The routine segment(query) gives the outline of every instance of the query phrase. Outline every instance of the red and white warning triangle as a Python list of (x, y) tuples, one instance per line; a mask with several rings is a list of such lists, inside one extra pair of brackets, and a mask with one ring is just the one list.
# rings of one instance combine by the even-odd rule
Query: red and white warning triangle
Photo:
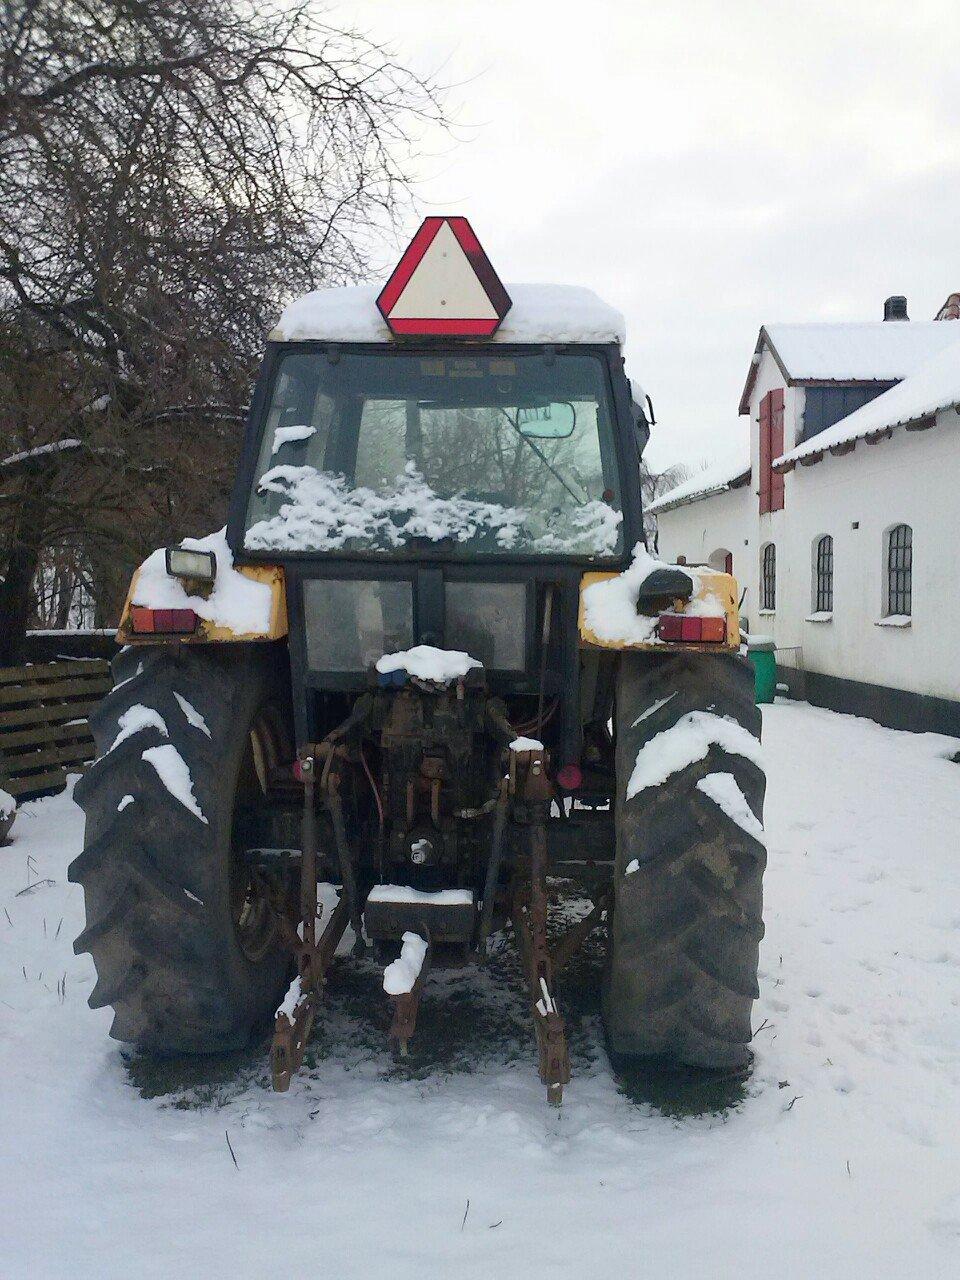
[(377, 305), (391, 331), (398, 336), (434, 336), (467, 337), (488, 336), (496, 330), (511, 306), (511, 300), (465, 217), (426, 217), (376, 301)]

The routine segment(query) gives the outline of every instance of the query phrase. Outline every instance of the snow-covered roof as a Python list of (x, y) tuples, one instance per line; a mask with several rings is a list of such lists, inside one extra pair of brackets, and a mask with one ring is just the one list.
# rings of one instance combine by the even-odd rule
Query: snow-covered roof
[(940, 320), (927, 322), (893, 321), (838, 323), (771, 324), (762, 327), (740, 404), (740, 414), (749, 412), (749, 401), (764, 345), (769, 347), (788, 384), (807, 383), (898, 381), (910, 376), (926, 361), (957, 340), (953, 322)]
[(670, 490), (644, 509), (646, 513), (656, 515), (675, 508), (739, 486), (749, 481), (751, 470), (748, 446), (743, 452), (716, 462), (686, 481)]
[(871, 381), (898, 380), (907, 377), (934, 354), (958, 339), (948, 322), (879, 321), (862, 323), (775, 324), (765, 327), (768, 337), (793, 379), (824, 381)]
[[(491, 341), (506, 343), (625, 343), (625, 320), (621, 313), (604, 302), (592, 291), (584, 287), (552, 284), (514, 284), (506, 286), (513, 305)], [(269, 338), (273, 341), (311, 340), (368, 343), (392, 343), (394, 339), (375, 304), (381, 288), (372, 284), (314, 291), (290, 303), (284, 310)]]
[(903, 424), (919, 421), (939, 411), (960, 405), (960, 324), (954, 330), (952, 322), (940, 322), (942, 327), (951, 331), (955, 337), (953, 343), (923, 364), (916, 372), (880, 396), (786, 453), (773, 464), (779, 469), (801, 459)]

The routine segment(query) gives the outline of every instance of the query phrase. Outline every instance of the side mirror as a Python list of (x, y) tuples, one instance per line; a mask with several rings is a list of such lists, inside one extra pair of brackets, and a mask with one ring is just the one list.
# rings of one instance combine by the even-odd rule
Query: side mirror
[(633, 379), (629, 379), (631, 395), (631, 406), (639, 454), (642, 456), (650, 437), (650, 429), (656, 422), (651, 398), (643, 390), (639, 382)]
[(650, 435), (650, 427), (641, 407), (634, 402), (632, 406), (635, 432), (637, 440), (638, 452), (641, 458), (649, 441)]

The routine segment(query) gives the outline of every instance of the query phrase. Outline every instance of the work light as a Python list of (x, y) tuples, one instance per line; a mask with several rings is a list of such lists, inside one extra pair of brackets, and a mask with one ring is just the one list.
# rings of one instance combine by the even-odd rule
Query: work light
[(212, 584), (216, 576), (216, 557), (212, 551), (188, 549), (181, 547), (167, 547), (165, 553), (167, 573), (174, 577)]

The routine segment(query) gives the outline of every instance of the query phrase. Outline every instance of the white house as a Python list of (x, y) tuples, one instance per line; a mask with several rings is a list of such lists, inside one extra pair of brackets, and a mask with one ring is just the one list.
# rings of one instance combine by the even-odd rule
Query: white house
[(884, 321), (856, 324), (769, 325), (761, 329), (739, 409), (750, 421), (750, 451), (668, 492), (649, 509), (658, 517), (660, 555), (731, 568), (745, 592), (742, 609), (752, 631), (774, 636), (783, 679), (801, 696), (898, 726), (960, 733), (960, 677), (956, 638), (960, 633), (960, 335), (960, 295), (952, 295), (934, 322), (908, 322), (904, 299), (888, 299)]

